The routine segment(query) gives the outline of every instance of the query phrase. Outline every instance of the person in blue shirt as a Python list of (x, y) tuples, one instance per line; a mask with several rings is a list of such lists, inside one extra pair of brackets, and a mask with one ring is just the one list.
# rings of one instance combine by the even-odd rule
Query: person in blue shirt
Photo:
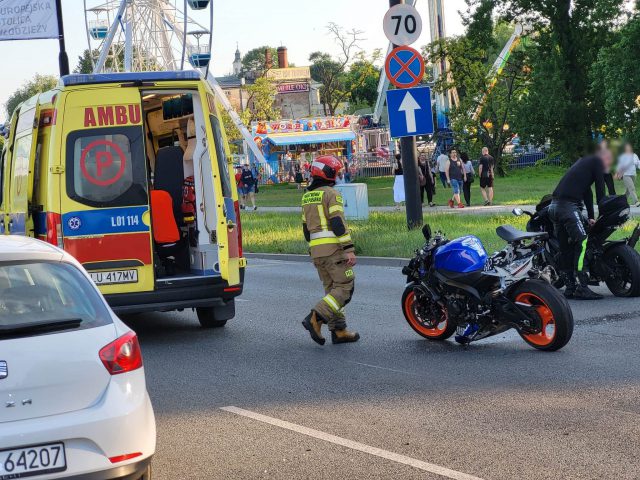
[(257, 179), (254, 175), (248, 164), (244, 164), (242, 169), (241, 180), (243, 186), (245, 198), (245, 204), (248, 209), (247, 200), (251, 202), (252, 207), (254, 211), (258, 209), (255, 202), (255, 193), (256, 189)]

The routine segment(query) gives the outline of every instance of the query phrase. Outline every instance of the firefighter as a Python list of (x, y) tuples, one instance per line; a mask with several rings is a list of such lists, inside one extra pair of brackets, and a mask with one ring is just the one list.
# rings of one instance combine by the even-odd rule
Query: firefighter
[(352, 268), (356, 263), (353, 243), (345, 221), (342, 196), (334, 187), (336, 178), (343, 165), (335, 156), (321, 156), (313, 161), (311, 168), (312, 181), (302, 199), (303, 221), (303, 231), (310, 248), (310, 254), (324, 287), (325, 295), (315, 306), (302, 322), (314, 341), (321, 345), (326, 343), (321, 331), (322, 324), (328, 324), (333, 344), (356, 342), (359, 338), (359, 334), (347, 330), (343, 310), (352, 298), (355, 276)]

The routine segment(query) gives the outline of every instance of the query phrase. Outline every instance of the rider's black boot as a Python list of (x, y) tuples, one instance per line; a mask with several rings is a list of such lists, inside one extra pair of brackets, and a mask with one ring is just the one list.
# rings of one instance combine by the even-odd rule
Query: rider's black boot
[(583, 272), (578, 274), (579, 284), (575, 290), (573, 298), (579, 300), (598, 300), (603, 298), (602, 295), (592, 291), (588, 286), (589, 279), (587, 274)]
[(564, 283), (565, 287), (564, 296), (569, 299), (574, 297), (576, 290), (576, 280), (574, 272), (568, 272), (564, 271), (560, 273), (560, 277)]

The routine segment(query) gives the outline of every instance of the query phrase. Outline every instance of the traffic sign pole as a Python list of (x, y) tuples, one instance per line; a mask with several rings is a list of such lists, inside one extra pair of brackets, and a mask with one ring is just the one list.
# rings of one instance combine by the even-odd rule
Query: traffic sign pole
[[(407, 225), (409, 229), (413, 229), (420, 228), (423, 223), (422, 206), (420, 194), (419, 175), (419, 169), (417, 159), (416, 136), (401, 137), (401, 153), (403, 168), (403, 175), (404, 181)], [(405, 3), (405, 0), (389, 0), (389, 7)], [(406, 114), (410, 115), (408, 109)]]

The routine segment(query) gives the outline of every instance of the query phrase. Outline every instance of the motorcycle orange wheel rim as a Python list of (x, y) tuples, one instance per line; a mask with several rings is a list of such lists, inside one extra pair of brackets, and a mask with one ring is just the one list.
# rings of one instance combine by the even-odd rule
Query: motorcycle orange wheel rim
[(415, 292), (410, 292), (405, 299), (405, 311), (410, 324), (418, 331), (427, 336), (434, 337), (438, 337), (446, 330), (448, 322), (445, 315), (444, 320), (439, 323), (435, 328), (429, 328), (424, 326), (417, 317), (414, 310), (415, 296)]
[[(531, 293), (523, 292), (516, 297), (516, 302), (534, 306), (542, 322), (541, 332), (536, 334), (523, 334), (523, 337), (531, 343), (538, 346), (546, 346), (552, 343), (556, 334), (555, 322), (553, 314), (551, 310), (545, 302), (539, 297)], [(553, 331), (550, 336), (548, 332), (548, 326), (553, 325)]]

